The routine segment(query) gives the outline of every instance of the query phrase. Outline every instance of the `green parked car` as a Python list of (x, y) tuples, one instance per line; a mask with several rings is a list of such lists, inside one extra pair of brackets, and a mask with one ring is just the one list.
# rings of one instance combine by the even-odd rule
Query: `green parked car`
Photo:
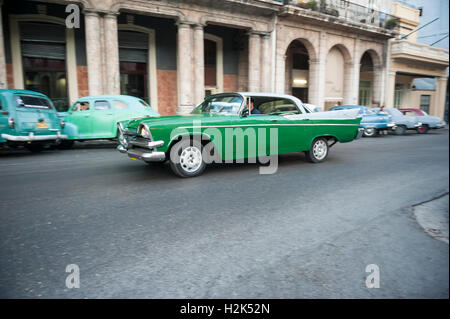
[(261, 159), (292, 152), (305, 152), (306, 158), (313, 163), (323, 162), (327, 157), (330, 147), (338, 142), (345, 143), (361, 137), (363, 131), (360, 127), (361, 118), (358, 114), (358, 110), (349, 110), (326, 112), (312, 112), (303, 106), (301, 100), (289, 95), (246, 92), (242, 93), (225, 93), (209, 96), (188, 116), (167, 116), (130, 120), (118, 123), (120, 144), (116, 149), (135, 160), (141, 160), (145, 162), (162, 162), (169, 160), (172, 171), (182, 177), (192, 177), (201, 174), (209, 162), (229, 162), (257, 158)]
[(118, 137), (117, 122), (133, 118), (152, 117), (160, 115), (152, 109), (148, 103), (141, 99), (136, 97), (124, 95), (100, 95), (98, 96), (87, 96), (79, 99), (71, 106), (67, 112), (58, 113), (59, 116), (65, 120), (65, 127), (63, 133), (67, 135), (69, 139), (60, 144), (64, 148), (68, 148), (72, 146), (75, 141), (80, 141), (96, 139), (113, 139)]
[(43, 94), (34, 91), (13, 89), (0, 89), (0, 147), (7, 145), (13, 147), (22, 145), (31, 151), (36, 152), (40, 151), (47, 145), (56, 144), (68, 137), (60, 132), (64, 127), (64, 121), (59, 119), (56, 111), (52, 103), (48, 97)]

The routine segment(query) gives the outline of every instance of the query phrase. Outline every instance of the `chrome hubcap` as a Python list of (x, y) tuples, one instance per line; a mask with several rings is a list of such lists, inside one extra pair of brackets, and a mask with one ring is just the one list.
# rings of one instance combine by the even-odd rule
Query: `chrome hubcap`
[(366, 135), (373, 135), (375, 130), (376, 129), (370, 128), (365, 130)]
[(193, 172), (195, 171), (201, 166), (202, 162), (202, 156), (201, 152), (197, 147), (193, 146), (189, 146), (183, 150), (180, 156), (180, 164), (183, 169), (188, 172)]
[(322, 160), (327, 154), (327, 146), (326, 142), (322, 140), (317, 140), (319, 141), (316, 141), (313, 147), (313, 153), (315, 158), (319, 160)]

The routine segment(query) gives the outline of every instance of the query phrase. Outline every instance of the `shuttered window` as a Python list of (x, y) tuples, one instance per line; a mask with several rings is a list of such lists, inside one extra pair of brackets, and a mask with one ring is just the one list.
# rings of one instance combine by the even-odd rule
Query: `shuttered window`
[(130, 62), (147, 63), (148, 57), (148, 45), (149, 47), (148, 38), (148, 34), (139, 32), (127, 31), (118, 31), (119, 51), (119, 60), (122, 62)]
[(21, 22), (19, 25), (21, 41), (21, 48), (23, 57), (56, 59), (65, 60), (66, 56), (65, 35), (65, 26), (53, 24), (32, 22)]

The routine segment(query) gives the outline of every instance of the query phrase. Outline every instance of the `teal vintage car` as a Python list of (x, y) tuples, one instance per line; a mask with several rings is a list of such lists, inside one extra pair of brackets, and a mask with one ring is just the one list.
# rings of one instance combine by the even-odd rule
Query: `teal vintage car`
[(133, 96), (121, 95), (101, 95), (97, 96), (88, 96), (80, 98), (71, 106), (67, 112), (58, 113), (60, 117), (65, 120), (65, 127), (63, 132), (69, 138), (60, 145), (64, 148), (68, 148), (72, 146), (75, 141), (82, 141), (96, 139), (112, 139), (117, 138), (117, 122), (133, 118), (137, 118), (159, 116), (157, 112), (152, 109), (148, 103), (141, 99)]
[(46, 145), (58, 143), (68, 137), (60, 132), (64, 127), (64, 121), (58, 118), (57, 113), (50, 99), (45, 95), (34, 91), (13, 89), (0, 89), (0, 147), (6, 145), (12, 147), (16, 147), (22, 145), (31, 151), (36, 152), (41, 151)]
[(326, 158), (330, 147), (339, 142), (345, 143), (361, 137), (363, 131), (360, 127), (361, 117), (356, 110), (349, 110), (326, 112), (312, 112), (303, 106), (301, 100), (289, 95), (245, 92), (216, 94), (208, 97), (190, 115), (180, 116), (164, 116), (123, 121), (118, 123), (120, 145), (116, 148), (122, 153), (127, 154), (130, 158), (147, 162), (162, 162), (169, 160), (173, 172), (182, 177), (191, 177), (200, 175), (208, 163), (234, 161), (247, 158), (265, 158), (280, 154), (295, 152), (304, 152), (308, 161), (315, 163), (323, 162)]

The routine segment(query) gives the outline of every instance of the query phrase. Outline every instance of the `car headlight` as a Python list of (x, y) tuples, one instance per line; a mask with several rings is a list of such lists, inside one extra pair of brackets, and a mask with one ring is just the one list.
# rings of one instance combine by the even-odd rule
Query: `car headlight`
[(143, 124), (139, 126), (138, 130), (138, 134), (145, 138), (151, 139), (151, 134), (150, 130), (147, 125)]

